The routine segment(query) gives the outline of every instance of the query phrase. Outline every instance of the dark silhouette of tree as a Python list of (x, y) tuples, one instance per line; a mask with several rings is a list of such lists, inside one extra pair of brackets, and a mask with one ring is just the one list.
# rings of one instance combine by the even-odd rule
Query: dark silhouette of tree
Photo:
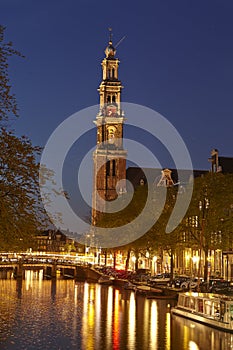
[(33, 242), (32, 238), (38, 229), (42, 227), (43, 223), (47, 219), (45, 215), (40, 201), (39, 188), (39, 166), (37, 158), (41, 150), (39, 147), (33, 146), (30, 140), (26, 136), (20, 137), (16, 136), (13, 130), (9, 130), (8, 122), (14, 117), (18, 116), (16, 100), (11, 87), (8, 71), (9, 58), (13, 55), (22, 56), (19, 52), (14, 49), (12, 43), (4, 41), (4, 27), (0, 25), (0, 250), (16, 250), (33, 247)]
[(13, 48), (12, 42), (5, 42), (4, 37), (5, 27), (0, 24), (0, 123), (7, 122), (10, 117), (17, 117), (18, 115), (17, 105), (15, 96), (12, 91), (12, 87), (10, 83), (8, 68), (9, 64), (9, 58), (12, 56), (19, 56), (24, 57), (21, 53)]

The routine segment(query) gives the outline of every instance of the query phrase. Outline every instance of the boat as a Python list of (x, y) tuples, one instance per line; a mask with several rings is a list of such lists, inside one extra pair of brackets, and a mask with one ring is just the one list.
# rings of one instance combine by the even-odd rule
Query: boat
[(206, 293), (187, 292), (185, 293), (179, 293), (178, 302), (176, 306), (171, 309), (171, 313), (182, 317), (187, 318), (210, 327), (217, 328), (217, 329), (233, 333), (233, 298), (225, 295)]
[(148, 279), (148, 283), (153, 286), (156, 285), (168, 285), (171, 279), (171, 275), (168, 273), (162, 273), (151, 277)]
[(64, 274), (63, 277), (63, 279), (74, 279), (74, 276), (69, 274)]
[(114, 277), (106, 275), (101, 276), (98, 280), (98, 283), (104, 285), (109, 285), (113, 284), (114, 278)]
[(177, 293), (172, 293), (168, 294), (164, 293), (165, 294), (157, 293), (154, 293), (147, 295), (147, 299), (160, 299), (173, 300), (177, 300)]
[(146, 285), (137, 285), (135, 289), (136, 294), (140, 294), (149, 297), (147, 296), (151, 296), (155, 295), (159, 296), (164, 294), (162, 289), (154, 288), (151, 287)]
[(160, 295), (152, 294), (154, 295), (149, 295), (148, 294), (147, 299), (160, 299), (171, 300), (175, 300), (177, 299), (176, 295)]
[(137, 285), (134, 284), (129, 281), (127, 281), (126, 283), (125, 281), (124, 288), (124, 289), (128, 290), (132, 290), (135, 291), (137, 289)]

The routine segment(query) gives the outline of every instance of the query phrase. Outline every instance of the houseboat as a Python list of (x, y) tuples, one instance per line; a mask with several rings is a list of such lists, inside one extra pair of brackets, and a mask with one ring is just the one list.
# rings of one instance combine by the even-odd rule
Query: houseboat
[(188, 292), (184, 293), (180, 293), (178, 298), (178, 302), (176, 306), (171, 309), (171, 313), (180, 316), (190, 319), (196, 322), (201, 323), (207, 326), (216, 328), (225, 331), (233, 333), (233, 298), (224, 295), (220, 295), (208, 293), (203, 293)]

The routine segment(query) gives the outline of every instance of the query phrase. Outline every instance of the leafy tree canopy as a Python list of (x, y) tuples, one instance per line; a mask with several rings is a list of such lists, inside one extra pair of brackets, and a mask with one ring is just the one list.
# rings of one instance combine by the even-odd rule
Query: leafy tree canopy
[[(202, 177), (194, 179), (194, 189), (192, 199), (185, 217), (177, 228), (168, 235), (165, 230), (176, 200), (177, 191), (176, 187), (166, 189), (167, 193), (163, 211), (156, 222), (150, 230), (137, 240), (124, 246), (125, 249), (149, 249), (153, 251), (160, 249), (166, 250), (170, 252), (175, 250), (177, 246), (183, 243), (197, 246), (200, 244), (200, 234), (203, 217), (205, 222), (203, 233), (205, 237), (205, 241), (209, 249), (226, 249), (231, 244), (230, 239), (232, 235), (233, 221), (233, 174), (216, 174), (210, 173)], [(115, 227), (128, 223), (136, 217), (142, 210), (147, 198), (147, 186), (139, 186), (136, 190), (132, 201), (124, 211), (112, 214), (104, 214), (100, 221), (100, 225), (106, 227)], [(191, 233), (189, 241), (183, 241), (184, 233)], [(220, 232), (221, 239), (216, 239), (213, 245), (213, 237)], [(190, 224), (190, 219), (197, 218), (194, 225)], [(148, 215), (155, 215), (154, 206), (152, 210)], [(159, 202), (160, 198), (157, 191), (157, 197), (155, 201)], [(131, 233), (133, 237), (133, 232), (126, 232), (127, 238)]]
[(13, 93), (9, 78), (8, 66), (9, 64), (9, 58), (13, 55), (22, 56), (19, 52), (14, 49), (11, 42), (5, 42), (4, 37), (5, 28), (0, 25), (0, 250), (18, 250), (27, 248), (33, 246), (32, 238), (36, 231), (41, 226), (42, 210), (39, 198), (39, 193), (38, 174), (39, 166), (36, 158), (40, 152), (40, 148), (33, 146), (30, 140), (26, 137), (18, 137), (7, 125), (9, 120), (13, 117), (18, 117), (16, 99)]

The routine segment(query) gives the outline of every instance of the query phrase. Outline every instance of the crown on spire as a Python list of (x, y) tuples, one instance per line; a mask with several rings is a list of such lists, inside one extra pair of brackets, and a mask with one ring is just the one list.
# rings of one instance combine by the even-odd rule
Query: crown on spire
[(109, 30), (109, 43), (106, 49), (105, 48), (105, 53), (107, 58), (114, 58), (116, 51), (116, 50), (112, 44), (112, 28), (108, 28)]

